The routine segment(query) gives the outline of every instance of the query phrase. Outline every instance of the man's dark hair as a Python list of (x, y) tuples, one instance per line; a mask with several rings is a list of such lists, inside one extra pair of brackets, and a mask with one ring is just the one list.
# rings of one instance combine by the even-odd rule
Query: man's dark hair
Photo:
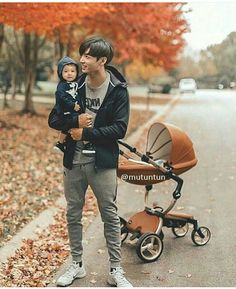
[(84, 40), (80, 46), (79, 51), (79, 52), (81, 56), (89, 49), (89, 51), (88, 55), (95, 57), (98, 59), (99, 59), (102, 57), (106, 57), (107, 59), (106, 66), (112, 59), (114, 54), (112, 45), (104, 39), (100, 37), (91, 37), (91, 38)]

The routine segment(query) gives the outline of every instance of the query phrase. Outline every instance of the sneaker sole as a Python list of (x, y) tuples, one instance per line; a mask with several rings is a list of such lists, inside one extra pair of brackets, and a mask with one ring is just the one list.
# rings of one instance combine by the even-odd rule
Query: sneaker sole
[(77, 274), (74, 279), (73, 279), (71, 283), (68, 283), (64, 285), (65, 284), (56, 284), (57, 287), (67, 287), (73, 283), (76, 279), (81, 279), (85, 277), (86, 277), (86, 272), (83, 274), (78, 276)]
[(112, 280), (108, 278), (107, 281), (108, 284), (115, 287), (117, 286), (117, 284), (112, 278)]
[[(111, 277), (108, 277), (107, 282), (110, 286), (117, 287), (118, 287), (118, 285), (115, 280)], [(131, 283), (127, 282), (130, 283), (126, 285), (128, 286), (121, 286), (119, 287), (133, 287)], [(131, 285), (129, 286), (127, 285)]]

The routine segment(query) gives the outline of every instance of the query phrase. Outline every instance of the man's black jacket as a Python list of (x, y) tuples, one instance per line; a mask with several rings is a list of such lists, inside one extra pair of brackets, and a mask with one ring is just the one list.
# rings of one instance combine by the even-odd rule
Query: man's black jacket
[[(96, 151), (95, 160), (95, 166), (98, 168), (116, 168), (118, 164), (119, 150), (117, 140), (125, 137), (127, 129), (129, 117), (129, 100), (127, 88), (127, 84), (122, 75), (113, 67), (109, 66), (106, 68), (111, 76), (107, 93), (101, 106), (96, 115), (93, 128), (83, 128), (82, 140), (86, 140), (93, 143)], [(49, 118), (48, 122), (50, 127), (62, 131), (68, 130), (71, 128), (75, 128), (79, 127), (78, 118), (79, 117), (75, 116), (67, 119)], [(66, 150), (64, 155), (63, 164), (66, 168), (71, 169), (75, 150), (76, 142), (68, 134), (66, 141)], [(82, 74), (78, 80), (79, 87), (78, 90), (78, 99), (80, 100), (81, 112), (85, 112), (85, 101), (86, 97), (85, 80), (86, 74)]]

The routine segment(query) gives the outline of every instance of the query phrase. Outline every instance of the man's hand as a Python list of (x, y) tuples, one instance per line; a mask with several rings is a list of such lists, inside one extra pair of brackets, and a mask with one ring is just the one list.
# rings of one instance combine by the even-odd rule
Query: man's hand
[(69, 130), (69, 132), (73, 140), (81, 140), (82, 136), (83, 128), (73, 128)]
[(92, 116), (87, 113), (84, 113), (78, 116), (79, 129), (80, 128), (84, 128), (91, 127), (92, 125)]
[(79, 111), (80, 110), (80, 106), (76, 101), (74, 108), (75, 111)]

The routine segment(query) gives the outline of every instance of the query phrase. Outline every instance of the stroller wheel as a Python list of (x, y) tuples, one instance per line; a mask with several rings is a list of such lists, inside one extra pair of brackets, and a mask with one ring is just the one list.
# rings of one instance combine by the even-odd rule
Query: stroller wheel
[(183, 226), (177, 227), (172, 227), (172, 231), (175, 236), (179, 238), (182, 237), (184, 237), (187, 233), (189, 229), (189, 227), (188, 223), (184, 224)]
[(191, 236), (191, 238), (194, 244), (196, 244), (198, 246), (202, 246), (208, 243), (211, 237), (211, 233), (209, 229), (207, 227), (201, 226), (203, 227), (199, 227), (198, 230), (193, 230)]
[(118, 217), (120, 218), (121, 234), (121, 242), (123, 243), (126, 239), (128, 236), (129, 232), (126, 226), (127, 222), (122, 217)]
[(139, 239), (136, 246), (136, 252), (140, 259), (146, 262), (153, 262), (157, 260), (160, 256), (163, 250), (163, 243), (161, 239), (157, 234), (153, 233), (144, 233)]

